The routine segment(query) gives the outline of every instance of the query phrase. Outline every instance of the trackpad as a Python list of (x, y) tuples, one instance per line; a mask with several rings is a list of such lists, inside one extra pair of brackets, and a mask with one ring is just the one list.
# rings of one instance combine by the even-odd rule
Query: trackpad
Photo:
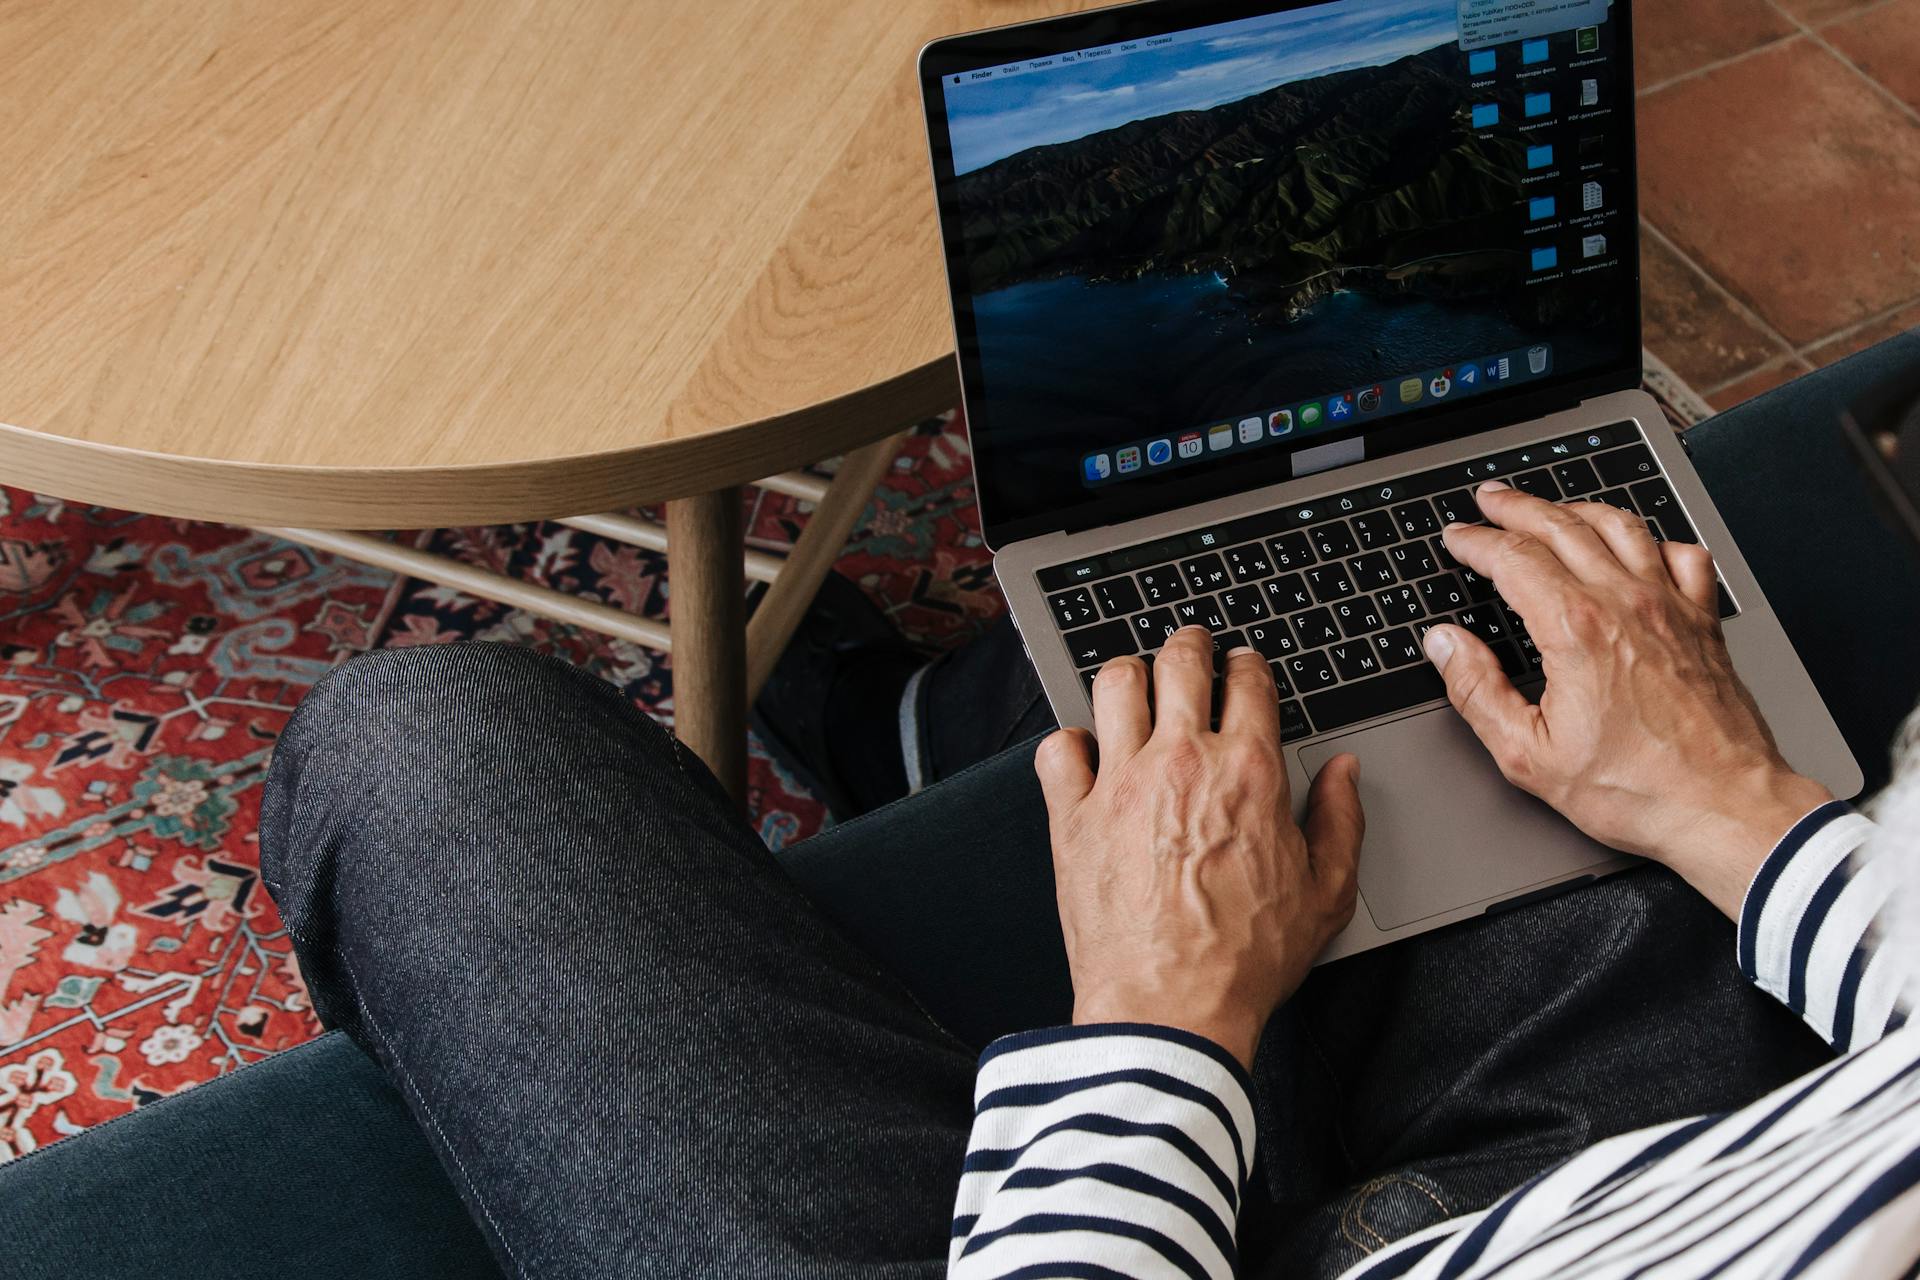
[(1507, 783), (1480, 742), (1457, 714), (1448, 707), (1302, 748), (1300, 758), (1310, 774), (1335, 755), (1351, 751), (1362, 761), (1360, 791), (1368, 825), (1359, 865), (1360, 894), (1378, 929), (1388, 930), (1459, 907), (1515, 894), (1621, 856), (1588, 838), (1544, 804)]

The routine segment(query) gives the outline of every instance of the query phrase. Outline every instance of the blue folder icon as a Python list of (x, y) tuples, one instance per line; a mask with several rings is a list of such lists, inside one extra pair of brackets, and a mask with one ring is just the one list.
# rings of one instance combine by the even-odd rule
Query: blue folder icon
[(1553, 218), (1556, 212), (1556, 199), (1552, 196), (1532, 198), (1529, 207), (1529, 215), (1531, 220), (1541, 220)]
[(1546, 168), (1553, 164), (1553, 148), (1551, 144), (1529, 147), (1527, 151), (1527, 169), (1532, 170)]
[(1548, 247), (1533, 250), (1531, 259), (1533, 271), (1542, 271), (1554, 269), (1557, 265), (1557, 248)]
[(1472, 126), (1477, 129), (1488, 128), (1498, 124), (1499, 118), (1499, 109), (1498, 104), (1476, 104), (1472, 109)]
[(1493, 72), (1497, 65), (1497, 53), (1493, 50), (1481, 50), (1470, 53), (1469, 58), (1469, 66), (1470, 74), (1484, 74)]
[(1551, 109), (1551, 97), (1549, 93), (1528, 93), (1525, 98), (1525, 114), (1529, 117), (1543, 116), (1549, 113)]
[(1524, 42), (1522, 48), (1522, 65), (1535, 65), (1546, 62), (1549, 56), (1549, 48), (1548, 41), (1544, 39), (1537, 39)]

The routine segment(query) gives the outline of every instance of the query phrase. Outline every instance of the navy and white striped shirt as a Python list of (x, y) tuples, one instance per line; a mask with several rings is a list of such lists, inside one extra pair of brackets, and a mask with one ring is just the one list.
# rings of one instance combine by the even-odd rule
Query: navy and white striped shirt
[[(1748, 978), (1797, 1012), (1843, 1056), (1738, 1112), (1671, 1123), (1601, 1142), (1478, 1213), (1450, 1220), (1387, 1246), (1350, 1270), (1348, 1280), (1662, 1276), (1910, 1278), (1920, 1274), (1920, 1029), (1904, 1029), (1918, 939), (1888, 929), (1895, 852), (1868, 843), (1874, 824), (1837, 802), (1806, 815), (1772, 852), (1748, 890), (1738, 927), (1739, 963)], [(956, 1280), (996, 1277), (1233, 1277), (1236, 1265), (1235, 1226), (1255, 1147), (1250, 1080), (1223, 1049), (1190, 1034), (1146, 1025), (1041, 1030), (996, 1041), (981, 1058), (973, 1133), (956, 1204), (948, 1274)]]

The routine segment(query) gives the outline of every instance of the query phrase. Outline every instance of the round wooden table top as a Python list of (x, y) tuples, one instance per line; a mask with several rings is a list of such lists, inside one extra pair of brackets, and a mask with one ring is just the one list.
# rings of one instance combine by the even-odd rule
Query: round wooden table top
[(934, 36), (1086, 6), (1073, 0), (358, 0), (70, 3), (0, 0), (7, 80), (0, 122), (0, 481), (64, 497), (195, 519), (344, 528), (420, 527), (582, 514), (707, 491), (834, 455), (953, 405), (958, 385), (914, 66), (919, 46)]

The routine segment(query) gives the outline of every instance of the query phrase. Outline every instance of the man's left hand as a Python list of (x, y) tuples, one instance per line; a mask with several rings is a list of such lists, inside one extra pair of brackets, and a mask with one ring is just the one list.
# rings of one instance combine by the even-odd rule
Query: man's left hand
[(1093, 693), (1097, 740), (1085, 730), (1061, 730), (1042, 743), (1036, 764), (1049, 812), (1060, 915), (1075, 989), (1074, 1023), (1140, 1022), (1186, 1029), (1220, 1044), (1249, 1068), (1261, 1032), (1274, 1009), (1298, 987), (1323, 948), (1351, 919), (1356, 903), (1355, 869), (1364, 829), (1356, 757), (1344, 754), (1327, 763), (1313, 783), (1304, 831), (1294, 823), (1273, 678), (1263, 658), (1250, 648), (1228, 654), (1218, 730), (1210, 728), (1213, 665), (1211, 637), (1200, 627), (1174, 634), (1153, 663), (1153, 708), (1148, 701), (1148, 668), (1139, 658), (1115, 659), (1100, 672)]

